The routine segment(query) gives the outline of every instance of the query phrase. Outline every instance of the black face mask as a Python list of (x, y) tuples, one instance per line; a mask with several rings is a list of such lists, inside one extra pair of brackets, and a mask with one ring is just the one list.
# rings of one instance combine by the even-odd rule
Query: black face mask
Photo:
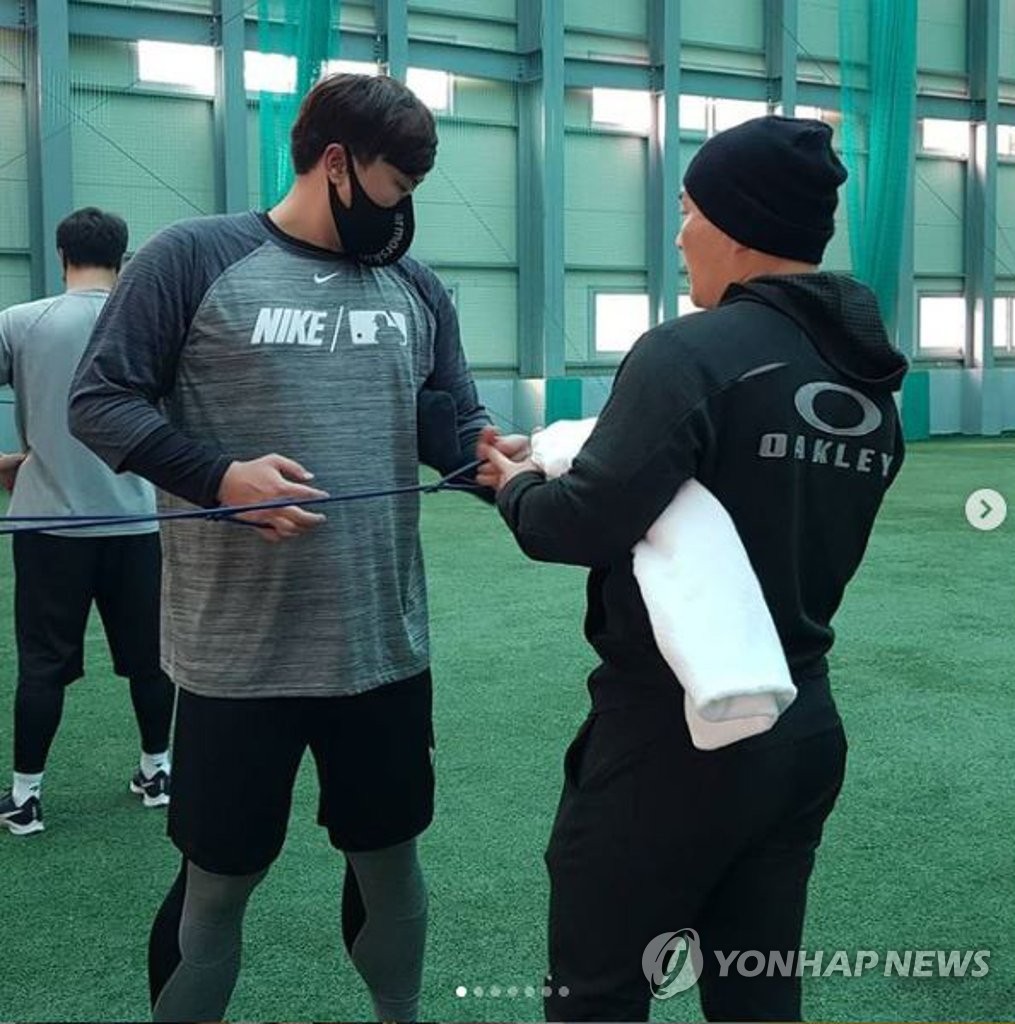
[(331, 211), (344, 251), (359, 262), (369, 266), (383, 266), (395, 262), (406, 253), (412, 242), (414, 231), (414, 218), (411, 194), (392, 207), (383, 207), (373, 202), (363, 189), (356, 174), (350, 153), (346, 150), (351, 190), (351, 202), (349, 207), (344, 206), (338, 196), (336, 188), (329, 182), (328, 187)]

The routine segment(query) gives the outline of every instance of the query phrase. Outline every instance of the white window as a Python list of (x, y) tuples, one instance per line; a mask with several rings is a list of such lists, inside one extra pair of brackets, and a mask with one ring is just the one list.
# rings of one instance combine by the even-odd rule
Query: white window
[(994, 306), (994, 349), (1003, 353), (1015, 353), (1015, 339), (1013, 339), (1013, 325), (1015, 325), (1015, 296), (996, 296)]
[(646, 91), (599, 88), (592, 88), (592, 124), (624, 129), (646, 135), (652, 128), (652, 95)]
[(736, 126), (751, 119), (764, 116), (769, 112), (766, 102), (716, 98), (714, 102), (713, 119), (713, 132), (719, 132)]
[(452, 108), (452, 100), (453, 88), (451, 75), (445, 71), (409, 67), (407, 71), (406, 84), (427, 107), (436, 112), (449, 112)]
[(1009, 157), (1015, 157), (1015, 126), (1005, 125), (998, 126), (998, 147), (999, 155)]
[(715, 134), (754, 118), (764, 116), (768, 113), (768, 105), (761, 101), (749, 101), (692, 95), (688, 95), (680, 97), (680, 122), (682, 130), (700, 132), (704, 132), (710, 137)]
[[(840, 111), (834, 108), (827, 108), (797, 104), (794, 109), (793, 117), (801, 119), (807, 119), (819, 121), (829, 125), (834, 130), (838, 129), (842, 122), (842, 116)], [(777, 104), (773, 109), (773, 114), (783, 116), (783, 109), (781, 104)]]
[(355, 61), (342, 59), (325, 61), (321, 76), (335, 74), (353, 74), (376, 75), (379, 71), (378, 65), (374, 62)]
[(920, 296), (919, 305), (919, 348), (927, 350), (945, 351), (962, 353), (965, 349), (966, 341), (966, 302), (962, 295), (944, 295), (928, 296)]
[(709, 108), (710, 102), (708, 97), (688, 94), (680, 96), (679, 105), (679, 118), (681, 130), (707, 132), (709, 123)]
[(621, 353), (627, 352), (638, 338), (649, 328), (649, 296), (645, 293), (598, 292), (595, 296), (594, 337), (596, 354)]
[(924, 151), (968, 159), (970, 146), (970, 123), (965, 121), (934, 119), (925, 119), (921, 121), (922, 147)]
[(263, 53), (259, 51), (244, 51), (244, 70), (245, 88), (247, 92), (258, 92), (262, 91), (281, 94), (294, 92), (296, 86), (297, 62), (295, 57), (274, 53)]
[(678, 297), (678, 316), (683, 316), (690, 313), (699, 312), (700, 310), (691, 300), (690, 294), (680, 294)]
[(208, 46), (173, 43), (141, 39), (137, 43), (138, 67), (138, 79), (143, 82), (184, 86), (204, 94), (213, 95), (215, 91), (215, 60), (214, 49)]
[(821, 121), (825, 120), (825, 114), (822, 108), (814, 106), (800, 105), (795, 105), (793, 117), (799, 118), (817, 120)]

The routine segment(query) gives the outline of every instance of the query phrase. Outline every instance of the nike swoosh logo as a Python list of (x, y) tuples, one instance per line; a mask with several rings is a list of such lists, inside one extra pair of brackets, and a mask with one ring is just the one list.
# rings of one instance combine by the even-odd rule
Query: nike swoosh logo
[(321, 275), (315, 272), (314, 279), (315, 283), (320, 284), (325, 283), (338, 275), (338, 271), (327, 275)]

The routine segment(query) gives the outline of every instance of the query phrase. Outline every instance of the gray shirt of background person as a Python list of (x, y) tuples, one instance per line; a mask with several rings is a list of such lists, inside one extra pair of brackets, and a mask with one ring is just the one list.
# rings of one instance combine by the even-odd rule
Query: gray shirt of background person
[[(102, 289), (87, 289), (17, 305), (0, 312), (0, 384), (13, 386), (15, 423), (22, 450), (30, 455), (19, 469), (8, 512), (12, 516), (59, 515), (154, 515), (156, 509), (155, 491), (150, 483), (132, 474), (117, 475), (70, 433), (67, 420), (68, 389), (108, 293)], [(157, 532), (158, 522), (146, 522), (43, 532), (64, 536), (114, 536)]]

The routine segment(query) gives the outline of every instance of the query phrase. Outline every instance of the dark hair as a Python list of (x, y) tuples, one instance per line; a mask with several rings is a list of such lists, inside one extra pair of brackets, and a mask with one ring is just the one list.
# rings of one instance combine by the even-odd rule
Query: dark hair
[(57, 228), (56, 237), (57, 248), (61, 251), (64, 266), (92, 266), (119, 270), (128, 242), (128, 230), (126, 222), (116, 214), (106, 212), (94, 207), (85, 207), (74, 212), (61, 221)]
[(404, 84), (388, 76), (337, 74), (322, 79), (304, 98), (291, 132), (291, 155), (296, 174), (306, 174), (317, 164), (327, 146), (333, 143), (344, 143), (360, 163), (369, 164), (380, 156), (407, 175), (420, 176), (429, 172), (434, 164), (437, 145), (436, 127), (432, 113)]

